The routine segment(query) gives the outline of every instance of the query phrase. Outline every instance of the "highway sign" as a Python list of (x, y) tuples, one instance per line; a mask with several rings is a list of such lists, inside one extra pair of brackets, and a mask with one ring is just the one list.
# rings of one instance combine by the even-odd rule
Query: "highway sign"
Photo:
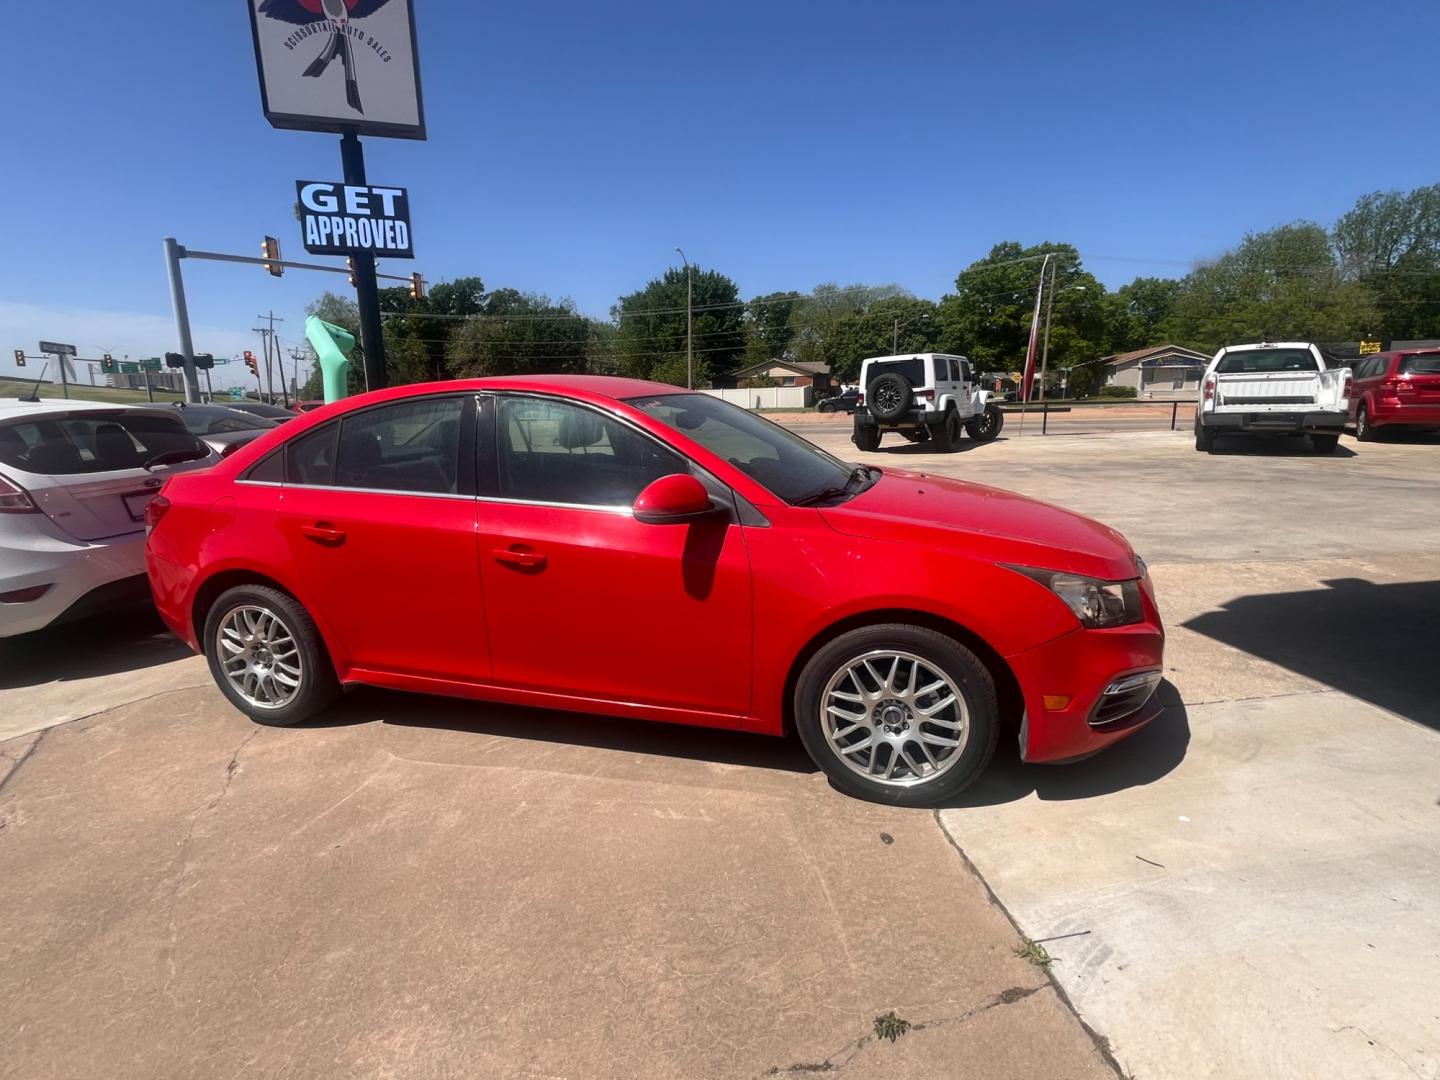
[(40, 352), (58, 355), (68, 355), (73, 356), (78, 354), (75, 345), (43, 341), (40, 341), (38, 347)]

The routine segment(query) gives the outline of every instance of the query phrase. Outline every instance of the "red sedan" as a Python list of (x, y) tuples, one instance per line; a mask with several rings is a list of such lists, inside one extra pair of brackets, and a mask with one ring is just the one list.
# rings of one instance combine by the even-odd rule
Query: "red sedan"
[(1163, 632), (1147, 570), (1120, 533), (1080, 515), (999, 490), (930, 475), (846, 463), (768, 421), (711, 397), (656, 383), (601, 377), (560, 376), (472, 380), (389, 389), (325, 407), (270, 432), (206, 472), (172, 477), (149, 507), (148, 573), (160, 612), (172, 629), (206, 657), (221, 691), (261, 724), (294, 725), (323, 711), (347, 683), (782, 735), (792, 729), (838, 788), (859, 796), (900, 805), (935, 805), (969, 785), (989, 761), (1003, 727), (1016, 733), (1027, 762), (1084, 757), (1133, 732), (1159, 714)]

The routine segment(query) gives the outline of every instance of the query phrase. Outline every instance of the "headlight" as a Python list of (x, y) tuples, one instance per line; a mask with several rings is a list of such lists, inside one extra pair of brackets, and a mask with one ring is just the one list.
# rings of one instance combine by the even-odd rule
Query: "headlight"
[(1028, 577), (1046, 587), (1067, 605), (1084, 627), (1093, 629), (1125, 625), (1141, 621), (1143, 614), (1138, 580), (1112, 582), (1061, 572), (1021, 566), (1007, 567)]

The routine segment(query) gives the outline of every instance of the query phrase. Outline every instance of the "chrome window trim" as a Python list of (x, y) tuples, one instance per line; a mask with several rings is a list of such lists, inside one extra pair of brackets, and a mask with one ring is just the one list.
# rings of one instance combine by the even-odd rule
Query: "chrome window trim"
[(557, 509), (582, 510), (633, 516), (633, 507), (625, 504), (579, 504), (448, 493), (417, 492), (392, 489), (379, 489), (317, 485), (288, 484), (268, 481), (234, 480), (235, 485), (309, 491), (337, 492), (361, 494), (458, 500), (509, 505), (533, 506)]

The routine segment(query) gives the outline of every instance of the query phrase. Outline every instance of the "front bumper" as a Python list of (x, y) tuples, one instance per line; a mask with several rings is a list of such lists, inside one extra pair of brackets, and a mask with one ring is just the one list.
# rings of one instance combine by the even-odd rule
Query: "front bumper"
[(14, 515), (0, 535), (0, 596), (48, 585), (44, 594), (32, 600), (0, 604), (0, 638), (39, 630), (54, 623), (96, 611), (122, 598), (143, 597), (145, 534), (137, 533), (101, 542), (85, 542), (69, 537), (42, 515)]
[(1157, 684), (1163, 667), (1164, 630), (1152, 609), (1145, 622), (1104, 630), (1079, 629), (1049, 643), (1005, 658), (1018, 679), (1024, 699), (1025, 715), (1020, 748), (1024, 762), (1060, 762), (1086, 757), (1141, 729), (1163, 711)]
[(1225, 431), (1268, 433), (1303, 433), (1314, 432), (1339, 435), (1346, 421), (1346, 413), (1329, 411), (1305, 412), (1203, 412), (1199, 413), (1201, 427)]

